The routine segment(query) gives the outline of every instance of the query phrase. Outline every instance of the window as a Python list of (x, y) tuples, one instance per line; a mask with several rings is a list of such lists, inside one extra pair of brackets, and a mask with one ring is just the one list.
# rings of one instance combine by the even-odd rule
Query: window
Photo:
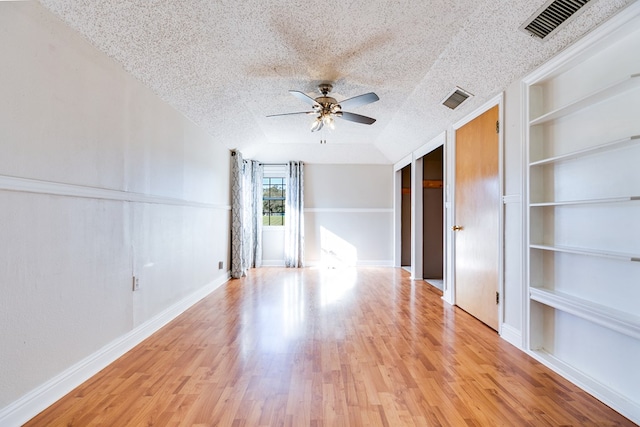
[(284, 222), (285, 202), (286, 186), (284, 177), (263, 177), (263, 226), (283, 226)]

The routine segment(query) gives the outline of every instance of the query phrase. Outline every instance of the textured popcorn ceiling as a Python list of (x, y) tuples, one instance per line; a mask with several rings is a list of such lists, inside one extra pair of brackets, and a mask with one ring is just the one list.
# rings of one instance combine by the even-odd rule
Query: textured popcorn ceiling
[[(272, 162), (297, 159), (313, 163), (393, 163), (421, 146), (542, 63), (634, 0), (593, 0), (584, 13), (543, 44), (518, 31), (519, 27), (545, 0), (394, 0), (327, 0), (319, 3), (299, 0), (177, 0), (39, 0), (43, 4), (168, 102), (228, 147), (240, 149), (246, 157)], [(307, 106), (287, 92), (293, 88), (315, 96), (317, 84), (326, 80), (334, 83), (333, 97), (342, 99), (372, 91), (382, 100), (349, 111), (377, 118), (377, 123), (369, 126), (339, 120), (334, 131), (311, 133), (309, 116), (264, 117), (273, 114), (307, 110)], [(440, 104), (456, 85), (475, 95), (453, 112)]]

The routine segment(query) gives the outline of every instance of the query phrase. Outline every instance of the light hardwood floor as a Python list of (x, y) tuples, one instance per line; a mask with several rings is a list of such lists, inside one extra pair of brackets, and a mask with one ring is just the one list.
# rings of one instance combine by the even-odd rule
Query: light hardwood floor
[(333, 270), (264, 268), (250, 271), (249, 277), (228, 282), (150, 338), (29, 422), (26, 426), (358, 426), (588, 426), (635, 425), (498, 337), (496, 333), (464, 312), (442, 302), (440, 292), (424, 282), (412, 282), (403, 269), (381, 268)]

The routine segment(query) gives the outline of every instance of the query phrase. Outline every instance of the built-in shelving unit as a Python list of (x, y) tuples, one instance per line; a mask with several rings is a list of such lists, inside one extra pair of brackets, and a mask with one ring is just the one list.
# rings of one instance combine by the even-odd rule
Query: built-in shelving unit
[(635, 29), (612, 37), (610, 43), (598, 43), (590, 55), (581, 50), (579, 59), (568, 58), (525, 80), (527, 148), (526, 202), (527, 340), (528, 351), (541, 361), (577, 383), (637, 422), (640, 418), (640, 370), (637, 366), (640, 356), (640, 56), (630, 59), (630, 53), (640, 50), (640, 24)]

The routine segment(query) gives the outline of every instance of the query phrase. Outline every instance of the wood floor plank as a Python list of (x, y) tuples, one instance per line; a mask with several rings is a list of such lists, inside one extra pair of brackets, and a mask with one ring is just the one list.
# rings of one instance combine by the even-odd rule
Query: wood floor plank
[(464, 312), (443, 303), (440, 291), (423, 282), (412, 282), (405, 270), (389, 268), (368, 268), (337, 270), (264, 268), (251, 270), (249, 277), (229, 282), (25, 425), (30, 426), (308, 426), (313, 427), (366, 426), (630, 426), (634, 424), (501, 339), (495, 332)]

